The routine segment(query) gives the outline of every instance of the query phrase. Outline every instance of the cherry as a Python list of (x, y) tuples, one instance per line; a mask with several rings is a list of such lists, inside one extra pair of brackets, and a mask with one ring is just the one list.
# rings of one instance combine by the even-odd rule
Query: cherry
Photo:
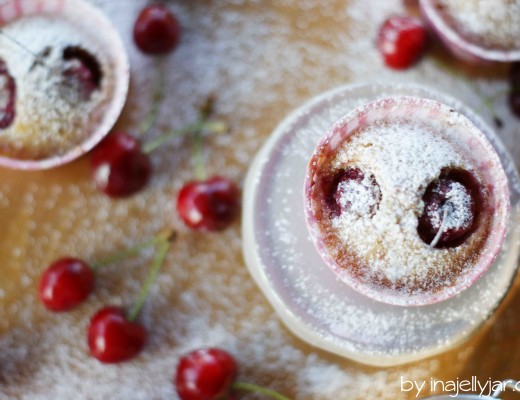
[(514, 114), (519, 117), (520, 117), (520, 91), (514, 91), (516, 92), (511, 92), (509, 95), (509, 105), (512, 112)]
[(65, 61), (65, 67), (62, 73), (65, 83), (75, 90), (81, 100), (85, 101), (89, 100), (93, 92), (100, 88), (102, 74), (100, 65), (96, 58), (87, 51), (79, 47), (74, 46), (63, 49), (63, 58)]
[(99, 190), (107, 194), (108, 196), (118, 198), (127, 197), (136, 193), (146, 186), (150, 178), (152, 168), (149, 156), (142, 151), (139, 142), (133, 137), (125, 132), (116, 132), (104, 139), (100, 145), (93, 150), (91, 162), (93, 179)]
[(99, 310), (92, 318), (88, 330), (88, 344), (91, 355), (103, 363), (118, 363), (133, 358), (141, 351), (145, 344), (147, 336), (145, 328), (137, 323), (129, 321), (125, 315), (124, 311), (117, 307), (109, 306)]
[(511, 66), (509, 74), (509, 82), (511, 86), (513, 91), (520, 91), (520, 62), (516, 62), (511, 65)]
[(180, 217), (187, 226), (192, 229), (202, 231), (219, 231), (225, 229), (235, 220), (239, 213), (240, 201), (240, 192), (236, 185), (227, 179), (219, 176), (216, 176), (206, 180), (194, 181), (188, 183), (183, 186), (177, 198), (176, 207), (178, 213)]
[(181, 400), (212, 400), (223, 399), (230, 391), (237, 369), (235, 359), (227, 352), (217, 348), (208, 348), (193, 351), (182, 357), (177, 367), (174, 383), (178, 394)]
[[(424, 203), (424, 210), (418, 221), (418, 234), (425, 243), (430, 244), (437, 238), (438, 239), (433, 247), (443, 248), (460, 246), (476, 228), (478, 216), (483, 203), (480, 197), (479, 184), (475, 177), (470, 172), (460, 169), (442, 170), (439, 178), (430, 183), (426, 189), (422, 199)], [(442, 228), (442, 233), (438, 234)]]
[(339, 215), (343, 212), (348, 212), (360, 215), (366, 214), (373, 216), (378, 208), (382, 197), (379, 185), (373, 175), (366, 176), (358, 167), (350, 167), (340, 172), (335, 175), (332, 196), (333, 203), (332, 204), (335, 215)]
[(181, 31), (180, 26), (176, 18), (165, 6), (158, 4), (152, 4), (142, 9), (135, 23), (133, 32), (134, 36), (134, 40), (138, 48), (143, 52), (149, 54), (164, 54), (173, 50), (177, 45), (179, 41)]
[(510, 90), (508, 100), (509, 106), (513, 114), (520, 117), (520, 63), (512, 63), (509, 76)]
[(53, 311), (66, 311), (75, 307), (85, 300), (93, 290), (94, 284), (94, 275), (93, 271), (89, 265), (83, 261), (75, 258), (62, 258), (51, 264), (44, 272), (40, 282), (39, 291), (40, 299), (46, 308)]
[(8, 127), (13, 123), (15, 116), (16, 86), (14, 79), (9, 73), (7, 66), (4, 60), (0, 59), (0, 129), (4, 129)]
[(384, 21), (378, 33), (377, 42), (378, 49), (382, 55), (387, 66), (396, 69), (406, 69), (416, 62), (424, 50), (426, 42), (426, 32), (424, 27), (418, 19), (406, 16), (393, 16)]

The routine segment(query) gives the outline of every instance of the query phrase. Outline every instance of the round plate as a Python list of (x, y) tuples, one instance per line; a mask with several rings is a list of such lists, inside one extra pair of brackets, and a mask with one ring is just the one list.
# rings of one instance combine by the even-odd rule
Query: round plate
[[(288, 116), (277, 128), (258, 154), (249, 171), (245, 184), (243, 224), (243, 249), (247, 265), (253, 277), (289, 329), (306, 342), (345, 357), (370, 365), (395, 365), (420, 359), (443, 351), (465, 339), (485, 321), (500, 302), (509, 287), (517, 266), (520, 238), (520, 181), (513, 162), (502, 144), (490, 128), (473, 112), (456, 100), (421, 86), (373, 84), (343, 86), (315, 98)], [(371, 101), (397, 95), (406, 95), (437, 100), (454, 108), (472, 120), (484, 133), (497, 150), (509, 180), (511, 199), (511, 212), (508, 230), (503, 247), (495, 263), (481, 280), (455, 297), (437, 304), (405, 307), (386, 304), (372, 300), (355, 291), (337, 278), (320, 257), (311, 240), (306, 226), (303, 203), (303, 190), (306, 167), (317, 143), (335, 122), (351, 110)]]

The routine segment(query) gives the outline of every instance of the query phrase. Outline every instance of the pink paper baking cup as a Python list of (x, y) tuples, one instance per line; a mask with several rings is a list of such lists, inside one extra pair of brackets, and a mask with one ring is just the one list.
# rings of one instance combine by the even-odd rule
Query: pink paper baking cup
[(0, 27), (23, 17), (38, 15), (60, 16), (72, 21), (77, 21), (78, 29), (88, 29), (88, 35), (98, 41), (105, 50), (114, 75), (113, 89), (108, 102), (104, 107), (101, 120), (94, 125), (92, 131), (84, 141), (68, 150), (62, 154), (36, 160), (11, 158), (5, 155), (0, 155), (0, 166), (16, 169), (27, 170), (38, 170), (47, 169), (65, 164), (74, 160), (90, 150), (104, 138), (112, 128), (119, 117), (126, 101), (129, 84), (129, 63), (125, 48), (120, 36), (108, 18), (98, 9), (92, 5), (82, 0), (7, 0), (0, 4)]
[(441, 40), (456, 57), (472, 63), (479, 64), (493, 62), (512, 62), (520, 60), (520, 49), (512, 49), (508, 50), (500, 49), (490, 49), (470, 41), (448, 23), (446, 16), (436, 7), (434, 0), (419, 0), (419, 3), (422, 15), (428, 24)]
[[(318, 144), (308, 164), (304, 187), (304, 202), (307, 225), (313, 242), (325, 264), (333, 270), (339, 278), (354, 289), (372, 299), (389, 304), (404, 306), (415, 306), (433, 304), (449, 299), (472, 285), (485, 274), (494, 262), (501, 247), (506, 233), (510, 207), (508, 181), (499, 158), (494, 149), (485, 136), (469, 119), (440, 102), (429, 99), (402, 96), (374, 101), (352, 111), (337, 122)], [(313, 186), (319, 176), (320, 170), (323, 164), (345, 139), (356, 132), (365, 128), (376, 121), (400, 119), (426, 121), (437, 119), (455, 121), (452, 129), (457, 128), (458, 144), (464, 154), (472, 158), (475, 167), (480, 173), (491, 194), (489, 200), (488, 209), (497, 210), (491, 218), (491, 228), (478, 263), (457, 277), (455, 284), (434, 293), (426, 293), (410, 294), (391, 289), (383, 290), (362, 282), (350, 273), (349, 269), (338, 265), (327, 249), (320, 227), (315, 215), (313, 203)]]

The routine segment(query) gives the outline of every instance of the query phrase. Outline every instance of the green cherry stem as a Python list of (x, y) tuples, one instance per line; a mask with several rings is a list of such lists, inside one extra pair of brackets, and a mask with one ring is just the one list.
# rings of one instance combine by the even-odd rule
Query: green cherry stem
[(203, 139), (201, 129), (194, 132), (193, 138), (193, 142), (192, 146), (193, 156), (194, 174), (196, 179), (201, 181), (207, 179), (207, 174), (204, 157), (203, 150)]
[(145, 302), (153, 285), (156, 280), (162, 266), (167, 255), (170, 245), (172, 238), (164, 239), (164, 237), (162, 242), (158, 244), (156, 254), (153, 260), (148, 274), (140, 292), (138, 298), (136, 302), (130, 311), (128, 315), (128, 320), (131, 322), (135, 321)]
[(290, 400), (289, 398), (273, 390), (262, 387), (254, 384), (240, 382), (236, 382), (232, 385), (232, 389), (237, 390), (259, 393), (268, 396), (277, 400)]
[(221, 121), (199, 121), (195, 123), (187, 125), (179, 129), (168, 132), (160, 136), (145, 143), (142, 147), (144, 153), (148, 154), (154, 151), (172, 139), (194, 133), (199, 131), (203, 132), (218, 133), (222, 133), (227, 132), (228, 128), (227, 124)]
[(139, 131), (141, 135), (143, 135), (150, 131), (154, 125), (157, 119), (159, 112), (160, 106), (163, 100), (164, 96), (165, 78), (164, 63), (158, 60), (157, 70), (158, 68), (158, 77), (156, 82), (156, 86), (153, 97), (152, 102), (152, 106), (149, 113), (139, 126)]
[(147, 248), (151, 247), (165, 241), (165, 235), (162, 231), (155, 236), (136, 245), (119, 252), (113, 254), (93, 264), (92, 268), (94, 271), (111, 264), (116, 263), (138, 254), (143, 250)]

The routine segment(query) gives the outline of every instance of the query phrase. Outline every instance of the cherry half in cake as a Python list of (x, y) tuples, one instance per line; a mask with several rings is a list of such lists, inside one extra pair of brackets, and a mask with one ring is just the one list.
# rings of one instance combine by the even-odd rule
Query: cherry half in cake
[(68, 46), (63, 51), (64, 68), (62, 73), (64, 84), (69, 87), (80, 101), (88, 101), (92, 96), (93, 92), (100, 89), (102, 76), (102, 69), (98, 60), (95, 56), (85, 49), (78, 46)]
[(0, 129), (5, 129), (11, 125), (15, 117), (16, 84), (13, 77), (9, 72), (6, 63), (0, 58)]
[[(104, 125), (108, 118), (113, 119), (111, 107), (118, 98), (114, 97), (122, 78), (115, 75), (122, 63), (119, 52), (112, 48), (112, 32), (106, 32), (108, 39), (102, 35), (106, 27), (95, 28), (91, 31), (83, 25), (76, 23), (67, 15), (55, 15), (43, 12), (38, 14), (24, 13), (2, 24), (2, 30), (5, 34), (0, 37), (0, 157), (6, 165), (36, 166), (38, 162), (45, 166), (47, 161), (58, 164), (63, 157), (89, 150), (95, 143), (89, 139), (106, 133)], [(121, 94), (127, 93), (123, 87)]]
[(509, 195), (506, 177), (496, 153), (481, 131), (465, 117), (437, 101), (408, 97), (398, 97), (377, 101), (358, 108), (339, 121), (318, 145), (308, 167), (305, 191), (306, 216), (312, 239), (325, 262), (350, 286), (371, 298), (395, 305), (424, 305), (444, 300), (455, 295), (475, 282), (492, 264), (504, 238), (509, 212)]

